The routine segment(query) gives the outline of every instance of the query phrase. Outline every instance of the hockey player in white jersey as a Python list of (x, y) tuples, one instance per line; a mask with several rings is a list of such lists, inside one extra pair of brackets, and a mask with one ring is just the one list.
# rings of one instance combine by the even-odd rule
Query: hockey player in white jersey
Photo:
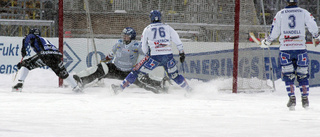
[(178, 73), (178, 69), (176, 65), (176, 61), (174, 59), (171, 45), (171, 41), (176, 44), (179, 51), (180, 58), (180, 62), (183, 63), (185, 59), (185, 56), (182, 43), (177, 32), (173, 28), (168, 25), (161, 23), (161, 14), (158, 10), (154, 10), (150, 12), (151, 24), (146, 27), (143, 32), (141, 40), (142, 44), (142, 51), (146, 54), (145, 58), (140, 61), (133, 69), (131, 72), (124, 80), (120, 85), (121, 86), (116, 85), (112, 85), (113, 90), (117, 94), (124, 89), (134, 82), (138, 76), (139, 72), (147, 73), (159, 66), (163, 66), (169, 77), (171, 79), (176, 82), (180, 86), (188, 91), (187, 93), (191, 91), (191, 89), (183, 76)]
[(309, 78), (308, 69), (309, 60), (306, 47), (305, 32), (306, 34), (305, 27), (307, 27), (309, 31), (317, 42), (319, 41), (318, 28), (314, 18), (308, 11), (297, 6), (297, 0), (287, 0), (288, 6), (278, 12), (274, 18), (271, 29), (270, 35), (266, 39), (262, 41), (262, 47), (270, 46), (272, 41), (278, 38), (279, 34), (280, 52), (279, 56), (283, 77), (283, 81), (285, 82), (286, 88), (289, 98), (287, 105), (290, 110), (294, 110), (296, 103), (294, 80), (297, 78), (297, 82), (298, 81), (302, 99), (302, 105), (305, 109), (309, 106), (309, 102), (308, 98), (309, 92)]
[[(80, 72), (73, 76), (82, 86), (83, 87), (88, 84), (103, 78), (109, 78), (122, 80), (129, 74), (136, 63), (139, 56), (144, 56), (141, 47), (141, 42), (136, 41), (136, 33), (134, 29), (130, 27), (125, 27), (122, 32), (123, 39), (119, 40), (113, 47), (110, 53), (96, 66), (88, 68)], [(166, 80), (170, 80), (166, 77), (159, 81), (159, 80), (152, 79), (147, 75), (140, 73), (138, 79), (135, 84), (146, 89), (154, 92), (155, 93), (160, 93), (167, 90), (167, 87), (164, 85)]]

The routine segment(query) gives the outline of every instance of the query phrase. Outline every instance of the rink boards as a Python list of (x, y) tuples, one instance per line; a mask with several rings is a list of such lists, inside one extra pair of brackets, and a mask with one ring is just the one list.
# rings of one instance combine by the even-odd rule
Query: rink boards
[[(179, 58), (177, 50), (174, 45), (173, 49), (179, 69), (179, 72), (189, 79), (199, 79), (204, 81), (208, 81), (212, 79), (223, 78), (230, 78), (233, 74), (233, 51), (234, 43), (205, 42), (183, 42), (186, 55), (186, 60), (183, 66), (178, 62)], [(270, 48), (270, 50), (262, 49), (253, 43), (240, 43), (238, 63), (238, 76), (242, 78), (249, 78), (270, 79), (272, 74), (271, 65), (273, 69), (274, 78), (277, 79), (281, 78), (281, 72), (278, 57), (279, 51), (276, 45)], [(71, 73), (75, 73), (93, 65), (96, 65), (97, 60), (93, 51), (93, 46), (87, 46), (87, 42), (91, 45), (92, 40), (84, 38), (64, 38), (64, 63), (67, 69)], [(1, 58), (0, 65), (0, 74), (9, 74), (14, 73), (18, 70), (16, 65), (21, 59), (21, 50), (20, 52), (23, 37), (0, 37), (0, 54)], [(308, 45), (309, 66), (310, 82), (310, 86), (320, 86), (320, 65), (319, 61), (320, 55), (319, 49), (314, 47), (313, 45)], [(95, 43), (97, 51), (98, 62), (108, 54), (113, 46), (117, 41), (117, 39), (95, 39)], [(58, 47), (58, 38), (47, 38), (50, 42)], [(29, 49), (27, 51), (28, 55), (24, 58), (27, 58), (35, 54), (34, 52)]]

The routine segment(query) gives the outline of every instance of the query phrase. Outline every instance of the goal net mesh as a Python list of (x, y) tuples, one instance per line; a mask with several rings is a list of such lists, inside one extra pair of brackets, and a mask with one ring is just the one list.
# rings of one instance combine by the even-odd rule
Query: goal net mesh
[[(174, 28), (178, 33), (183, 42), (186, 55), (186, 61), (183, 65), (179, 63), (179, 70), (187, 79), (197, 79), (206, 81), (215, 80), (230, 81), (220, 89), (228, 90), (232, 90), (232, 68), (234, 65), (233, 60), (235, 0), (64, 0), (63, 24), (64, 32), (64, 48), (66, 52), (64, 58), (69, 70), (69, 71), (78, 72), (99, 62), (104, 56), (108, 54), (111, 48), (117, 39), (121, 39), (121, 31), (126, 27), (133, 27), (137, 33), (137, 38), (139, 41), (143, 30), (150, 23), (149, 14), (151, 10), (160, 10), (162, 14), (162, 22), (168, 24)], [(240, 20), (238, 64), (238, 89), (246, 91), (251, 90), (272, 90), (272, 81), (273, 70), (271, 69), (272, 63), (276, 62), (276, 55), (272, 48), (270, 50), (260, 49), (258, 45), (250, 40), (249, 32), (254, 32), (257, 38), (263, 38), (265, 34), (269, 29), (260, 25), (261, 20), (257, 13), (253, 0), (241, 0), (240, 16)], [(177, 60), (179, 58), (175, 49), (174, 53)]]

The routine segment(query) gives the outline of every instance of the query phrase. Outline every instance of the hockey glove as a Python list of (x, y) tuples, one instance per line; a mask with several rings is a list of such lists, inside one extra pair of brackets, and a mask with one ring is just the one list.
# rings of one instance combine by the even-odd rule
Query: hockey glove
[(183, 63), (185, 60), (185, 53), (183, 52), (181, 53), (179, 53), (180, 58), (180, 62)]
[(25, 57), (26, 55), (26, 49), (24, 45), (25, 41), (25, 39), (23, 39), (22, 44), (21, 53), (22, 57)]
[(313, 43), (316, 48), (320, 43), (320, 35), (315, 36), (317, 37), (313, 37)]
[(26, 49), (23, 47), (22, 46), (21, 53), (22, 57), (25, 57), (27, 53), (26, 54)]
[(271, 42), (269, 40), (265, 39), (261, 41), (261, 43), (260, 47), (263, 48), (268, 48), (271, 44)]

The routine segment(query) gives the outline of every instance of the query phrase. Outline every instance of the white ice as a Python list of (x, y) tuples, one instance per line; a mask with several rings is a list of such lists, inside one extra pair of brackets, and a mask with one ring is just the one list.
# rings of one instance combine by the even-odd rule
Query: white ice
[(228, 82), (212, 81), (207, 83), (195, 80), (188, 80), (189, 84), (194, 88), (194, 94), (188, 98), (184, 97), (185, 91), (175, 85), (171, 86), (168, 94), (155, 94), (145, 90), (132, 86), (127, 89), (118, 95), (113, 95), (110, 86), (113, 83), (118, 84), (122, 81), (106, 79), (104, 81), (106, 87), (91, 87), (85, 89), (85, 93), (79, 94), (73, 93), (70, 88), (58, 88), (58, 79), (52, 71), (37, 69), (30, 72), (27, 78), (22, 93), (11, 92), (11, 88), (14, 84), (13, 79), (15, 74), (7, 75), (0, 75), (0, 136), (3, 137), (272, 137), (320, 137), (320, 96), (319, 87), (315, 88), (310, 88), (310, 108), (306, 110), (301, 106), (300, 93), (296, 90), (297, 102), (296, 111), (289, 111), (286, 105), (288, 98), (285, 90), (284, 83), (280, 80), (276, 81), (276, 92), (250, 93), (241, 93), (235, 94), (228, 92), (222, 92), (217, 90), (221, 85), (232, 84)]

